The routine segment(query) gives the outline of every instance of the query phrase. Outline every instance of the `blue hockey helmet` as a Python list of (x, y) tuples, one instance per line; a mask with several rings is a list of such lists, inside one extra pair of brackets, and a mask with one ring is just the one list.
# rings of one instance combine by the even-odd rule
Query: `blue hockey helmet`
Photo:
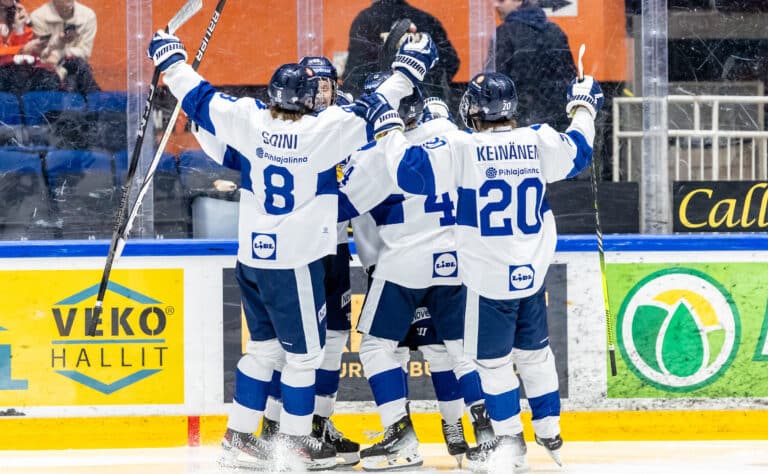
[(285, 111), (306, 113), (314, 110), (318, 88), (318, 77), (311, 68), (294, 63), (289, 63), (278, 67), (270, 80), (268, 87), (268, 93), (271, 105)]
[(474, 121), (495, 122), (513, 119), (517, 108), (518, 99), (514, 82), (505, 74), (494, 72), (477, 74), (470, 82), (460, 104), (460, 114), (466, 126), (475, 130)]
[(301, 65), (310, 67), (314, 71), (317, 76), (329, 78), (334, 84), (337, 82), (338, 78), (337, 70), (329, 59), (323, 56), (304, 56), (299, 62)]
[(328, 58), (321, 56), (305, 56), (298, 63), (312, 69), (322, 82), (326, 82), (328, 86), (319, 85), (319, 95), (316, 101), (315, 111), (319, 111), (329, 106), (337, 104), (337, 86), (338, 76), (336, 68)]
[[(401, 118), (406, 125), (414, 123), (420, 119), (424, 105), (424, 99), (421, 91), (418, 86), (414, 86), (413, 93), (401, 99), (398, 111)], [(367, 75), (364, 84), (364, 93), (369, 94), (374, 93), (376, 89), (392, 75), (392, 71), (380, 71)]]

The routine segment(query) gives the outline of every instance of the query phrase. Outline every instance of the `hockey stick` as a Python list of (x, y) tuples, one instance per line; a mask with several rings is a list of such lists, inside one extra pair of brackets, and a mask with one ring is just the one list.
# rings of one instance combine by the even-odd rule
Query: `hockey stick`
[(388, 71), (404, 36), (412, 30), (413, 23), (410, 19), (406, 18), (397, 21), (393, 24), (383, 45), (379, 53), (379, 71)]
[[(605, 310), (606, 326), (608, 334), (608, 348), (611, 372), (611, 376), (616, 376), (617, 372), (615, 354), (615, 338), (612, 318), (609, 305), (605, 257), (602, 230), (599, 216), (598, 199), (597, 171), (594, 156), (591, 165), (591, 184), (594, 201), (595, 223), (601, 278), (602, 290)], [(579, 47), (578, 58), (578, 77), (579, 81), (583, 81), (584, 77), (583, 66), (583, 57), (586, 47), (584, 43)]]
[[(172, 133), (179, 114), (181, 109), (181, 102), (177, 101), (176, 105), (173, 111), (149, 168), (139, 191), (128, 218), (120, 233), (120, 237), (116, 254), (116, 259), (120, 256), (134, 221), (137, 216), (143, 200), (154, 177), (155, 172), (166, 146)], [(194, 70), (198, 69), (213, 33), (218, 23), (222, 11), (226, 3), (226, 0), (219, 0), (205, 33), (200, 47), (191, 66)]]
[[(95, 336), (97, 326), (100, 321), (100, 315), (112, 265), (114, 260), (122, 225), (127, 208), (132, 183), (137, 169), (146, 130), (160, 76), (160, 70), (155, 68), (147, 97), (141, 117), (136, 141), (133, 148), (124, 184), (118, 211), (115, 218), (110, 247), (101, 280), (93, 313), (93, 318), (86, 324), (86, 335)], [(165, 28), (167, 32), (172, 34), (202, 9), (202, 0), (188, 0), (169, 22)]]

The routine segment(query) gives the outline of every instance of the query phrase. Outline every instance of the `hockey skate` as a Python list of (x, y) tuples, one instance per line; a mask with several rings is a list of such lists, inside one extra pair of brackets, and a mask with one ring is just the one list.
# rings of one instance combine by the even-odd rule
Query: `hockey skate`
[(228, 428), (222, 441), (222, 453), (218, 461), (220, 466), (228, 468), (243, 468), (259, 470), (265, 470), (271, 468), (273, 447), (270, 443), (256, 437), (249, 433), (238, 432)]
[(442, 430), (448, 453), (456, 458), (459, 468), (461, 468), (464, 454), (469, 448), (465, 438), (461, 418), (458, 421), (452, 424), (445, 423), (445, 420), (441, 420)]
[(368, 471), (388, 471), (408, 468), (423, 465), (423, 460), (418, 451), (418, 441), (410, 417), (407, 415), (386, 428), (383, 439), (370, 447), (360, 451), (363, 470)]
[(493, 440), (495, 436), (489, 415), (486, 410), (485, 404), (481, 403), (470, 407), (470, 416), (476, 441), (478, 445)]
[(279, 433), (279, 422), (264, 417), (262, 423), (262, 428), (259, 437), (263, 440), (268, 442), (273, 440), (275, 436)]
[(321, 417), (318, 415), (313, 415), (312, 436), (322, 440), (331, 445), (336, 449), (338, 466), (353, 466), (360, 461), (360, 445), (343, 436), (343, 435), (334, 425), (330, 418)]
[(559, 434), (555, 436), (550, 438), (541, 438), (537, 435), (535, 436), (535, 440), (538, 445), (543, 446), (552, 459), (560, 466), (562, 466), (562, 462), (560, 454), (560, 450), (563, 444), (563, 440)]
[(515, 474), (528, 472), (530, 469), (527, 463), (526, 458), (527, 449), (522, 432), (515, 435), (506, 435), (498, 436), (475, 447), (468, 450), (466, 454), (469, 469), (474, 472), (507, 472), (510, 465), (514, 467), (513, 471)]
[(275, 436), (273, 444), (276, 448), (272, 468), (276, 471), (284, 471), (323, 470), (332, 469), (337, 465), (336, 452), (333, 446), (310, 435), (290, 435), (283, 433), (279, 433)]

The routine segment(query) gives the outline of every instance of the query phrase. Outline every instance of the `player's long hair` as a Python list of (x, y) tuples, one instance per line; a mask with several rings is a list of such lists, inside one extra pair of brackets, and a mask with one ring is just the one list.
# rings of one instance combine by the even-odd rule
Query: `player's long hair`
[(305, 113), (297, 111), (287, 111), (280, 108), (276, 106), (270, 106), (269, 108), (271, 115), (273, 119), (277, 119), (289, 121), (296, 121), (302, 118)]
[(508, 126), (514, 129), (518, 126), (516, 119), (512, 118), (512, 119), (492, 122), (490, 121), (483, 121), (475, 119), (472, 119), (473, 123), (473, 129), (477, 132), (481, 132), (499, 127), (506, 127)]

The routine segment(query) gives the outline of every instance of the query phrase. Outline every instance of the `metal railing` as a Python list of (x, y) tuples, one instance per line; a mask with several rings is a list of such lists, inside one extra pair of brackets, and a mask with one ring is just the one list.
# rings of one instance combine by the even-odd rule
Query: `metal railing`
[[(768, 180), (768, 133), (765, 129), (764, 112), (768, 97), (761, 96), (713, 95), (669, 95), (667, 99), (670, 175), (673, 181), (704, 180)], [(624, 97), (613, 99), (613, 110), (612, 181), (641, 181), (642, 173), (640, 159), (643, 133), (642, 120), (643, 97)]]

